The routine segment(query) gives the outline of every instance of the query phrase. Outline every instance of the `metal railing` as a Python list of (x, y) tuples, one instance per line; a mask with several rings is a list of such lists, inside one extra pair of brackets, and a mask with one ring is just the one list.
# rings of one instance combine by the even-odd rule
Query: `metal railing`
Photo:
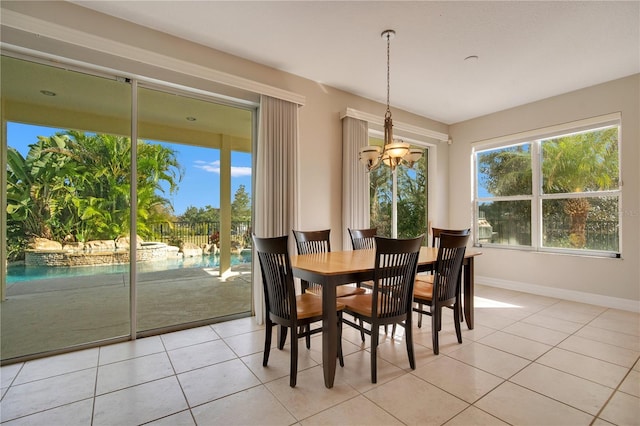
[[(158, 241), (168, 243), (187, 242), (202, 246), (206, 244), (219, 244), (220, 226), (220, 222), (174, 222), (170, 223), (162, 223), (150, 225), (154, 238)], [(246, 247), (251, 245), (251, 221), (232, 221), (231, 231), (231, 242), (239, 243)]]

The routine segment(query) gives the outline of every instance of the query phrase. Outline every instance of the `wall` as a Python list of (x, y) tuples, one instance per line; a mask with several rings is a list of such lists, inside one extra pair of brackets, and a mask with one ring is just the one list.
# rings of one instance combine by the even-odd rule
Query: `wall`
[(450, 183), (450, 221), (453, 225), (470, 226), (472, 220), (471, 193), (471, 149), (474, 142), (620, 111), (622, 115), (621, 155), (622, 159), (621, 168), (623, 181), (621, 218), (622, 259), (601, 258), (486, 248), (482, 248), (483, 256), (478, 258), (476, 272), (478, 282), (508, 288), (521, 289), (531, 292), (631, 310), (640, 310), (640, 100), (640, 74), (624, 78), (464, 122), (450, 126), (450, 134), (454, 141), (450, 151), (450, 176), (457, 176)]
[[(332, 228), (332, 246), (340, 247), (343, 242), (341, 209), (342, 197), (342, 134), (340, 115), (347, 107), (384, 117), (385, 105), (255, 63), (154, 31), (68, 3), (60, 2), (15, 2), (3, 1), (1, 7), (35, 18), (87, 33), (84, 47), (65, 43), (63, 35), (57, 40), (50, 40), (30, 33), (3, 29), (3, 42), (49, 53), (84, 62), (197, 88), (255, 100), (257, 96), (189, 76), (171, 69), (171, 63), (165, 68), (153, 67), (130, 58), (101, 52), (101, 38), (163, 54), (171, 58), (210, 68), (305, 96), (306, 102), (299, 112), (299, 168), (300, 172), (299, 189), (299, 229)], [(447, 125), (394, 108), (394, 121), (448, 134)], [(437, 150), (438, 178), (434, 185), (439, 188), (447, 188), (447, 143), (440, 143)], [(441, 189), (433, 205), (435, 217), (447, 218), (445, 193)], [(92, 43), (96, 44), (94, 49), (85, 46)], [(380, 98), (384, 96), (382, 84)]]

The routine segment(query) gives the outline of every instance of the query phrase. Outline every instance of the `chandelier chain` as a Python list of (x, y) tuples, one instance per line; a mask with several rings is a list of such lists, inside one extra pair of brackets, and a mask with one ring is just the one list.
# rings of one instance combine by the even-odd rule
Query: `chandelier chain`
[(387, 87), (386, 110), (384, 120), (384, 137), (382, 147), (375, 145), (371, 145), (360, 148), (359, 153), (359, 161), (365, 165), (368, 171), (372, 171), (382, 164), (390, 167), (395, 176), (396, 167), (401, 164), (405, 165), (410, 168), (422, 157), (422, 151), (419, 149), (411, 149), (410, 145), (401, 140), (395, 143), (393, 136), (393, 125), (390, 107), (390, 40), (396, 35), (394, 30), (389, 29), (382, 32), (382, 38), (386, 37), (387, 45)]
[(390, 38), (391, 34), (387, 32), (386, 36), (387, 40), (387, 108), (385, 116), (386, 115), (391, 115), (390, 108)]

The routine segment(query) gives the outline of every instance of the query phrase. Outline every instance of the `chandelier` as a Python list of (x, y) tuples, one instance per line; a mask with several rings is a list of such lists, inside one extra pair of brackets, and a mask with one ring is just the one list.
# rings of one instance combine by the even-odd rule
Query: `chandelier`
[(386, 109), (384, 123), (384, 146), (382, 147), (371, 145), (361, 148), (359, 154), (359, 159), (366, 167), (368, 172), (375, 169), (382, 163), (389, 167), (394, 171), (399, 164), (404, 164), (410, 167), (422, 157), (422, 149), (412, 149), (409, 144), (402, 141), (394, 141), (393, 136), (393, 126), (390, 108), (390, 40), (395, 37), (395, 31), (390, 29), (382, 32), (380, 36), (387, 41), (387, 96)]

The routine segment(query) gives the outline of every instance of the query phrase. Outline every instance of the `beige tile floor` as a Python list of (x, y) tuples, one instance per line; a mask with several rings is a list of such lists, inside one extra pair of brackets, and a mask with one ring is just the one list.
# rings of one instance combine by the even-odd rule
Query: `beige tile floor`
[(248, 318), (1, 367), (1, 417), (2, 425), (251, 425), (313, 425), (317, 424), (362, 425), (440, 424), (453, 425), (640, 425), (640, 314), (481, 286), (476, 291), (476, 329), (463, 329), (463, 344), (456, 343), (450, 311), (445, 312), (440, 355), (432, 355), (429, 319), (420, 330), (414, 326), (417, 369), (409, 369), (402, 333), (380, 339), (377, 385), (369, 382), (369, 339), (362, 345), (358, 333), (344, 326), (345, 367), (337, 370), (335, 386), (328, 390), (323, 386), (320, 337), (313, 338), (311, 351), (301, 345), (297, 388), (288, 387), (289, 350), (272, 350), (268, 368), (261, 365), (264, 329)]

